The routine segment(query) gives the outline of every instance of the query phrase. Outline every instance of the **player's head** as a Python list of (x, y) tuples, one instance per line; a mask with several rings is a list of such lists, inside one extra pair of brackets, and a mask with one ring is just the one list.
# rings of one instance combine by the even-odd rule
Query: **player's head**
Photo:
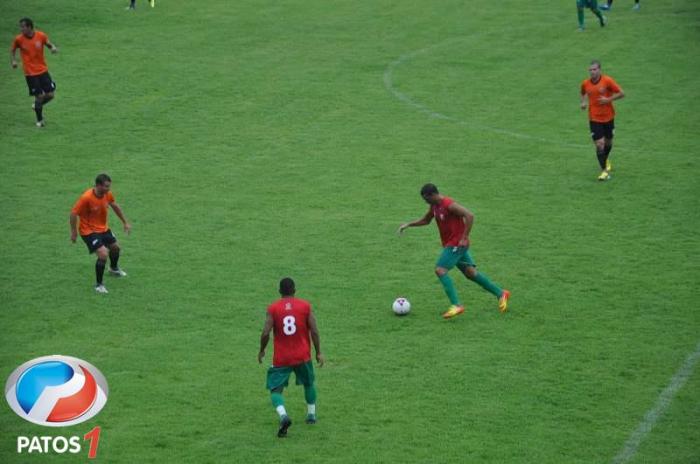
[(292, 278), (288, 277), (284, 277), (286, 278), (281, 279), (279, 285), (279, 292), (283, 297), (292, 296), (295, 294), (295, 284)]
[(591, 79), (595, 80), (598, 79), (601, 75), (601, 64), (599, 60), (592, 60), (588, 69)]
[(110, 191), (112, 179), (106, 173), (102, 173), (97, 176), (95, 180), (95, 189), (99, 196), (106, 193)]
[(432, 204), (436, 204), (440, 202), (440, 197), (439, 192), (437, 186), (431, 183), (426, 183), (421, 189), (420, 193), (422, 197), (427, 203)]
[(19, 19), (19, 25), (21, 33), (25, 35), (30, 35), (33, 31), (34, 27), (33, 22), (30, 18), (26, 17)]

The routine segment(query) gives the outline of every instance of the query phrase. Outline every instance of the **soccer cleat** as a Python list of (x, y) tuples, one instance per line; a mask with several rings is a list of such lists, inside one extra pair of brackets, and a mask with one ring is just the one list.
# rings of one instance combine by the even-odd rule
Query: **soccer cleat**
[(611, 177), (607, 171), (605, 170), (603, 170), (597, 179), (600, 181), (606, 181), (610, 179)]
[(119, 277), (126, 277), (127, 275), (128, 274), (124, 271), (118, 268), (116, 269), (109, 268), (109, 273), (114, 276)]
[(585, 27), (581, 26), (579, 27), (578, 27), (577, 31), (580, 32), (585, 32)]
[(464, 312), (464, 306), (453, 305), (441, 316), (445, 319), (449, 319), (461, 314)]
[(510, 297), (510, 292), (507, 290), (503, 290), (503, 292), (501, 296), (498, 301), (498, 307), (500, 312), (503, 313), (507, 312), (508, 301)]
[(608, 11), (611, 10), (611, 5), (607, 4), (600, 5), (599, 8), (600, 10), (604, 10)]
[(280, 438), (283, 438), (287, 436), (287, 432), (288, 428), (292, 425), (292, 420), (286, 415), (281, 418), (277, 436)]
[(152, 9), (153, 8), (155, 7), (155, 0), (149, 0), (149, 3)]
[(99, 284), (95, 286), (95, 291), (98, 293), (106, 294), (109, 293), (105, 286), (103, 284)]
[(316, 417), (314, 414), (309, 414), (306, 416), (305, 423), (308, 424), (314, 424), (317, 422)]
[(36, 127), (41, 128), (45, 127), (45, 123), (43, 120), (41, 121), (36, 122)]
[(600, 24), (601, 27), (605, 27), (608, 23), (608, 19), (607, 18), (605, 15), (601, 15)]
[(636, 3), (632, 8), (632, 10), (637, 11), (641, 10), (640, 9), (640, 3)]

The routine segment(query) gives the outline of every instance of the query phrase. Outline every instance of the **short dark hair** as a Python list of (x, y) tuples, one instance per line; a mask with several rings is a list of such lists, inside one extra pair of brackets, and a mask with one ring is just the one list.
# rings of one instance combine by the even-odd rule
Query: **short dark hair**
[(112, 181), (110, 177), (110, 176), (105, 173), (102, 173), (97, 176), (95, 180), (95, 184), (98, 185), (103, 185), (107, 182), (111, 182)]
[(601, 68), (601, 64), (599, 60), (595, 59), (593, 60), (592, 60), (590, 64), (593, 65), (597, 65), (598, 68)]
[(420, 192), (422, 197), (424, 197), (439, 193), (437, 186), (431, 183), (427, 183), (422, 187)]
[(279, 285), (279, 293), (283, 296), (291, 296), (295, 294), (295, 283), (292, 278), (288, 277), (284, 277), (286, 278), (281, 279)]
[(25, 18), (21, 18), (19, 21), (20, 24), (23, 24), (33, 29), (34, 27), (33, 20), (27, 17), (23, 17)]

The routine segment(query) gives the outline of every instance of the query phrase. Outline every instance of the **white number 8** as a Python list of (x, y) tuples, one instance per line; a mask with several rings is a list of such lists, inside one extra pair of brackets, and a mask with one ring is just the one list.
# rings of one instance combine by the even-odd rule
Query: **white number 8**
[(296, 332), (297, 328), (295, 324), (295, 317), (290, 315), (283, 318), (283, 331), (285, 335), (292, 335)]

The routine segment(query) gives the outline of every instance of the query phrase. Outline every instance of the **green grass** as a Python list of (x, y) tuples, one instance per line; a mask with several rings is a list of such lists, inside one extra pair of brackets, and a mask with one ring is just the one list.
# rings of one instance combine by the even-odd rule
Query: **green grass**
[[(19, 18), (28, 14), (62, 51), (47, 58), (58, 96), (45, 110), (48, 127), (37, 131), (21, 71), (0, 67), (0, 216), (1, 376), (37, 356), (59, 353), (87, 359), (105, 374), (111, 391), (105, 410), (86, 424), (55, 430), (32, 425), (0, 407), (0, 462), (84, 461), (85, 456), (28, 456), (16, 454), (16, 435), (82, 435), (98, 424), (103, 428), (98, 457), (102, 462), (335, 462), (610, 463), (700, 339), (700, 316), (697, 310), (699, 195), (698, 189), (700, 6), (691, 0), (644, 3), (638, 14), (617, 0), (607, 28), (600, 30), (587, 12), (588, 31), (577, 34), (574, 2), (362, 1), (160, 1), (153, 11), (140, 1), (136, 13), (124, 12), (127, 2), (39, 1), (4, 2), (0, 41), (10, 44)], [(286, 390), (287, 407), (296, 422), (285, 441), (275, 438), (276, 418), (264, 389), (265, 369), (255, 361), (265, 308), (275, 297), (278, 278), (293, 275), (301, 296), (313, 302), (328, 363), (318, 371), (319, 424), (305, 427), (302, 389)], [(483, 272), (513, 292), (511, 313), (499, 315), (493, 297), (452, 273), (468, 312), (451, 322), (440, 318), (448, 303), (432, 271), (440, 249), (434, 225), (395, 236), (398, 225), (426, 211), (417, 191), (429, 180), (476, 213), (471, 250)], [(132, 236), (124, 236), (115, 217), (111, 223), (121, 241), (127, 280), (107, 280), (108, 296), (92, 292), (93, 263), (82, 244), (69, 244), (68, 213), (75, 200), (101, 170), (111, 173), (116, 198), (133, 224)], [(700, 375), (695, 372), (640, 447), (634, 463), (697, 463), (700, 459)], [(591, 59), (597, 57), (628, 94), (617, 106), (613, 181), (600, 184), (585, 115), (578, 108), (578, 89)], [(414, 309), (407, 318), (395, 318), (389, 307), (398, 295), (409, 297)], [(403, 57), (391, 70), (392, 89), (410, 98), (420, 109), (396, 98), (383, 82), (390, 64)]]

